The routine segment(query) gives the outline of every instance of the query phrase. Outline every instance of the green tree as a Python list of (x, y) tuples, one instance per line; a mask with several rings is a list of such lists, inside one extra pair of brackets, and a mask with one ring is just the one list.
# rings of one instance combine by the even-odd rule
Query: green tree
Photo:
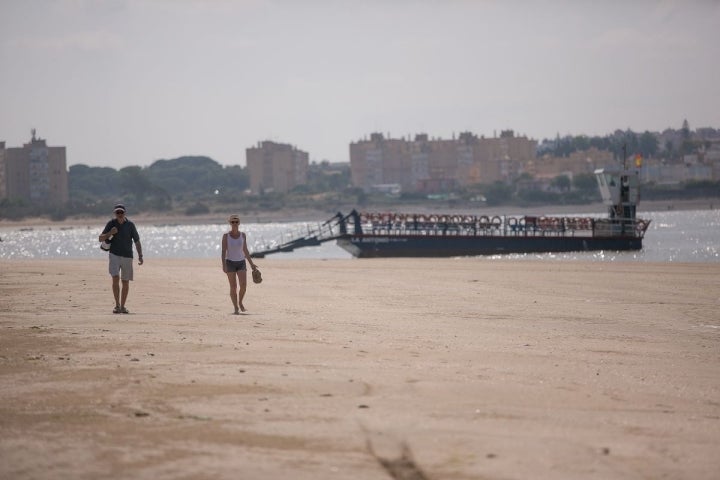
[(509, 186), (499, 181), (492, 184), (486, 185), (483, 189), (483, 193), (486, 199), (488, 205), (499, 205), (508, 203), (511, 201), (513, 194), (513, 189)]
[(132, 195), (140, 204), (144, 200), (146, 195), (152, 190), (152, 184), (148, 178), (144, 175), (141, 167), (137, 166), (128, 166), (119, 170), (121, 187), (123, 195)]
[(587, 150), (590, 146), (590, 142), (588, 137), (583, 135), (579, 135), (581, 136), (576, 136), (573, 140), (573, 145), (574, 151), (583, 151)]
[(220, 185), (224, 192), (234, 192), (238, 193), (243, 192), (248, 189), (250, 185), (249, 176), (247, 169), (236, 165), (234, 166), (225, 166), (222, 171), (222, 181)]
[(147, 168), (147, 176), (154, 183), (174, 195), (182, 192), (210, 194), (225, 184), (222, 166), (208, 157), (200, 156), (186, 156), (171, 160), (157, 160)]
[(657, 137), (648, 131), (646, 131), (639, 137), (638, 146), (639, 149), (637, 153), (641, 153), (645, 157), (653, 157), (657, 155), (658, 149), (658, 141)]
[(665, 149), (667, 157), (672, 158), (673, 158), (675, 151), (675, 146), (672, 140), (668, 139), (665, 143)]
[(551, 185), (559, 191), (562, 192), (566, 192), (570, 190), (571, 185), (571, 181), (569, 177), (565, 175), (559, 175), (552, 180)]
[(690, 139), (690, 128), (687, 119), (684, 119), (681, 130), (683, 139), (684, 140), (686, 141)]
[(598, 187), (597, 185), (597, 181), (594, 174), (578, 174), (573, 177), (573, 187), (577, 190), (584, 192), (596, 192)]
[(68, 179), (69, 191), (71, 199), (97, 199), (107, 197), (116, 197), (120, 195), (121, 190), (120, 175), (115, 169), (107, 167), (92, 167), (82, 164), (78, 164), (69, 167)]

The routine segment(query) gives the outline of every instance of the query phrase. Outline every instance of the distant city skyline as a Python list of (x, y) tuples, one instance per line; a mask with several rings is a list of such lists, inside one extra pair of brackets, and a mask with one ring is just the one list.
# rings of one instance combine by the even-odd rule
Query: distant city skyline
[(382, 1), (196, 0), (159, 1), (8, 0), (0, 3), (0, 138), (9, 148), (29, 142), (32, 128), (52, 146), (67, 146), (67, 165), (83, 164), (118, 168), (188, 155), (206, 155), (224, 165), (245, 165), (245, 149), (267, 140), (290, 144), (309, 153), (310, 161), (349, 162), (349, 144), (377, 132), (397, 138), (423, 133), (446, 139), (465, 131), (489, 137), (508, 129), (537, 140), (567, 135), (605, 136), (620, 128), (640, 132), (679, 129), (686, 118), (691, 128), (720, 127), (720, 3), (712, 0), (612, 2), (569, 1)]

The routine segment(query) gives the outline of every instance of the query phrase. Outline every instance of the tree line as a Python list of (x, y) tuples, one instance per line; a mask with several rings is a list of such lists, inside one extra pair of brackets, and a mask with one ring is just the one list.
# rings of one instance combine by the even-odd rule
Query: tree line
[(70, 201), (73, 211), (91, 213), (107, 213), (108, 204), (121, 199), (125, 202), (133, 205), (136, 211), (165, 211), (173, 209), (176, 203), (196, 203), (208, 198), (222, 195), (226, 199), (240, 197), (249, 186), (249, 177), (246, 169), (240, 166), (223, 166), (211, 158), (203, 156), (186, 156), (169, 160), (157, 160), (148, 167), (130, 166), (117, 170), (107, 167), (92, 167), (80, 164), (71, 166), (69, 170), (69, 181)]
[[(681, 130), (671, 130), (672, 138), (668, 138), (661, 144), (658, 134), (647, 131), (641, 133), (637, 133), (631, 130), (617, 130), (612, 134), (603, 136), (569, 135), (563, 137), (559, 135), (554, 139), (544, 139), (538, 144), (537, 155), (541, 156), (547, 154), (558, 157), (566, 157), (575, 152), (588, 150), (593, 147), (598, 149), (612, 152), (615, 158), (619, 160), (625, 155), (641, 154), (644, 158), (655, 158), (664, 159), (669, 161), (680, 160), (682, 156), (695, 153), (702, 148), (708, 148), (712, 143), (696, 132), (692, 133), (686, 119)], [(717, 133), (715, 129), (706, 129)]]

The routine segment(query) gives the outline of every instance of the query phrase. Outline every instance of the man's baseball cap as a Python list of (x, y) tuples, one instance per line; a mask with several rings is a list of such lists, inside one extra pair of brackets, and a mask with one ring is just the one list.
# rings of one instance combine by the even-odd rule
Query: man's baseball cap
[(125, 213), (126, 211), (126, 209), (124, 205), (122, 204), (116, 204), (113, 209), (114, 214), (115, 213), (120, 213), (118, 212)]

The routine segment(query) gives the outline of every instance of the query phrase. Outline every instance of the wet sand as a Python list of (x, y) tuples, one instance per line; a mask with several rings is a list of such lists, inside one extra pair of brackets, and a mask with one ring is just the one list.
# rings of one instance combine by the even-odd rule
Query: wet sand
[(105, 260), (0, 261), (0, 479), (392, 479), (630, 479), (663, 478), (714, 479), (720, 468), (720, 264), (585, 263), (478, 259), (300, 260), (258, 260), (265, 282), (249, 286), (245, 315), (234, 316), (218, 260), (162, 260), (147, 258), (132, 284), (127, 315), (115, 315)]

